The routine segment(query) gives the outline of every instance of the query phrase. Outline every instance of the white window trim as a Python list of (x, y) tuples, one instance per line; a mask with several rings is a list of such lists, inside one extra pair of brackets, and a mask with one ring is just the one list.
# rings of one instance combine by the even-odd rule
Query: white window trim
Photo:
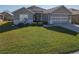
[(28, 17), (25, 17), (28, 19), (29, 18), (28, 15), (29, 14), (21, 14), (19, 15), (20, 17), (20, 21), (24, 21), (23, 20), (21, 17), (24, 15)]

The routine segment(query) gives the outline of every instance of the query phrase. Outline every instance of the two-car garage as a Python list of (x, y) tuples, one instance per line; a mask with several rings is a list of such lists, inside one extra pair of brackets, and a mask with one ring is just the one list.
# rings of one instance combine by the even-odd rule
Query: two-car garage
[(63, 14), (54, 14), (50, 16), (50, 19), (49, 23), (52, 24), (65, 23), (69, 23), (70, 21), (70, 16)]
[(49, 24), (53, 24), (64, 23), (64, 24), (67, 23), (71, 23), (71, 16), (69, 16), (73, 14), (70, 12), (70, 10), (63, 6), (59, 6), (61, 7), (57, 7), (50, 9), (49, 8), (50, 18)]

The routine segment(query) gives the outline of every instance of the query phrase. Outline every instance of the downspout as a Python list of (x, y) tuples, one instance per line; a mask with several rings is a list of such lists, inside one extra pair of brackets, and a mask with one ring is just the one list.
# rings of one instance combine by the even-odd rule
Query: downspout
[(44, 13), (41, 13), (41, 22), (42, 20), (42, 14)]
[(69, 23), (72, 24), (72, 15), (70, 15), (69, 18)]
[(3, 20), (5, 20), (4, 17), (4, 15), (1, 16), (3, 16)]

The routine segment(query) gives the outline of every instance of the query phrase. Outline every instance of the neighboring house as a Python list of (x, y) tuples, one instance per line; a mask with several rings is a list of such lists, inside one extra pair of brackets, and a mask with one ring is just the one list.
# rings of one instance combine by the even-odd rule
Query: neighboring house
[(1, 13), (4, 17), (4, 21), (12, 21), (13, 19), (13, 14), (10, 12), (6, 11)]
[(72, 23), (75, 24), (79, 24), (79, 10), (74, 9), (70, 9), (70, 10), (72, 13)]
[(4, 21), (4, 15), (0, 13), (0, 22)]
[[(58, 7), (52, 8), (47, 10), (36, 6), (31, 6), (31, 7), (25, 8), (25, 7), (21, 8), (13, 12), (12, 12), (14, 16), (13, 16), (14, 19), (13, 22), (14, 24), (24, 23), (24, 24), (29, 23), (32, 24), (33, 22), (46, 21), (48, 22), (48, 24), (60, 24), (61, 22), (62, 24), (66, 24), (66, 23), (75, 23), (74, 20), (76, 21), (75, 19), (77, 18), (77, 21), (79, 19), (78, 14), (74, 14), (74, 12), (64, 6), (58, 6)], [(79, 12), (78, 13), (79, 13)], [(77, 16), (76, 15), (77, 15)], [(73, 19), (74, 19), (74, 20)]]

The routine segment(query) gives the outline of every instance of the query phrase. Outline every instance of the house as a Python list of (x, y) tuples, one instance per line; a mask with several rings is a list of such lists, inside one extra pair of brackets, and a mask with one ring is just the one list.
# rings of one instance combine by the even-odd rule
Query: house
[(0, 15), (0, 22), (3, 21), (12, 21), (13, 19), (13, 14), (10, 12), (1, 12)]
[(72, 23), (75, 24), (79, 24), (79, 10), (75, 9), (72, 9), (71, 7), (70, 11), (72, 12)]
[(0, 22), (4, 21), (4, 15), (0, 13)]
[[(14, 18), (13, 23), (16, 25), (20, 23), (28, 24), (26, 23), (32, 24), (34, 22), (47, 21), (49, 25), (50, 24), (65, 24), (70, 23), (75, 23), (76, 21), (76, 19), (75, 22), (74, 21), (74, 20), (72, 20), (77, 18), (78, 21), (78, 17), (79, 19), (78, 14), (74, 14), (76, 13), (72, 11), (64, 6), (58, 6), (47, 10), (36, 6), (32, 6), (27, 8), (24, 7), (19, 9), (12, 12), (14, 16), (12, 17)], [(78, 12), (79, 13), (78, 11), (75, 12)], [(76, 15), (77, 15), (77, 16), (76, 16)]]
[(8, 11), (5, 11), (1, 13), (4, 17), (4, 21), (12, 21), (13, 19), (13, 14), (12, 13)]

